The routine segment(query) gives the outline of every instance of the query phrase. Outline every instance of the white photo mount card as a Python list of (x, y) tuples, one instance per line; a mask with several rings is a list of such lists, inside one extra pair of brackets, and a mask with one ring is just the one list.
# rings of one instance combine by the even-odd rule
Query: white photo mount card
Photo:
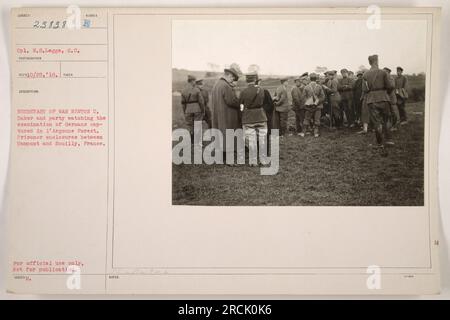
[(9, 228), (8, 291), (15, 293), (251, 294), (432, 294), (439, 293), (437, 156), (440, 120), (439, 85), (440, 8), (263, 8), (71, 8), (16, 8), (11, 11), (12, 136), (7, 201)]

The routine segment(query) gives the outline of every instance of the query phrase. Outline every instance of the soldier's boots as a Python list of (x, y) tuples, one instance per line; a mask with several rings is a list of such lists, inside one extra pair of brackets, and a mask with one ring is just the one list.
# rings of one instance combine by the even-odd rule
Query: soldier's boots
[(317, 137), (315, 138), (319, 137), (319, 129), (320, 128), (316, 127), (314, 129), (314, 137)]
[(301, 137), (306, 137), (304, 136), (308, 133), (309, 129), (309, 126), (305, 124), (302, 129), (302, 132), (300, 134)]
[(379, 125), (376, 129), (375, 131), (376, 139), (378, 145), (382, 145), (383, 143), (383, 130), (382, 125)]

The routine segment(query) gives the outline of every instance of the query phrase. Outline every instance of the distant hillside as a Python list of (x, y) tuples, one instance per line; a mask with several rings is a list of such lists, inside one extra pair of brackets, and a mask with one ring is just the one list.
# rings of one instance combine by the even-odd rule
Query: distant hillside
[[(199, 79), (204, 79), (204, 87), (209, 91), (211, 90), (215, 82), (219, 79), (223, 72), (194, 71), (190, 70), (172, 68), (172, 92), (180, 92), (186, 85), (188, 75), (192, 75)], [(425, 97), (425, 74), (415, 74), (406, 76), (409, 82), (409, 87), (410, 101), (423, 101)], [(286, 76), (278, 75), (260, 75), (262, 82), (262, 86), (272, 92), (274, 91), (276, 87), (280, 85), (279, 79)], [(242, 88), (246, 86), (245, 81), (245, 77), (240, 77), (237, 83), (237, 87)], [(288, 84), (293, 85), (293, 80), (295, 77), (291, 76)]]
[[(198, 79), (204, 79), (204, 85), (207, 90), (210, 90), (213, 86), (215, 82), (219, 79), (223, 72), (198, 71), (194, 71), (190, 70), (173, 68), (172, 71), (172, 91), (181, 91), (186, 85), (188, 75), (194, 76)], [(261, 79), (263, 79), (263, 83), (266, 87), (277, 86), (280, 84), (279, 79), (285, 76), (269, 75), (260, 75)], [(239, 87), (245, 87), (245, 79), (246, 78), (242, 77), (238, 80), (237, 85)]]
[(217, 73), (205, 71), (194, 71), (190, 70), (173, 68), (172, 71), (172, 81), (175, 82), (186, 82), (187, 80), (187, 76), (190, 75), (194, 76), (197, 78), (203, 78), (212, 77), (216, 76), (216, 77), (220, 76), (220, 73)]

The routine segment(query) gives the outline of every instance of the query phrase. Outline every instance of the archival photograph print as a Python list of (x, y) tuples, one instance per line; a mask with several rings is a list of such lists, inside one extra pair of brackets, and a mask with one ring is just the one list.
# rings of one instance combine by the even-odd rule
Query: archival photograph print
[(380, 21), (368, 21), (364, 19), (274, 19), (172, 20), (172, 204), (203, 206), (424, 206), (424, 152), (426, 108), (427, 34), (427, 21), (419, 19), (392, 19), (382, 17)]

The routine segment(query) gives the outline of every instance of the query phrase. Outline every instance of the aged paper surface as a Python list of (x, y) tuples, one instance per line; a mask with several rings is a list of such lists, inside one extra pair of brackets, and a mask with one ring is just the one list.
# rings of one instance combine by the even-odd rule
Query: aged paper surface
[[(263, 176), (248, 166), (201, 165), (200, 172), (192, 172), (189, 164), (175, 165), (172, 152), (174, 131), (185, 119), (181, 112), (184, 89), (178, 86), (186, 76), (202, 70), (195, 61), (196, 56), (210, 74), (194, 74), (196, 78), (214, 79), (235, 62), (245, 64), (243, 52), (254, 51), (263, 87), (272, 79), (288, 77), (289, 92), (301, 70), (319, 74), (321, 64), (327, 64), (328, 70), (344, 68), (338, 54), (341, 47), (330, 50), (330, 61), (317, 60), (317, 68), (313, 71), (302, 58), (302, 51), (289, 67), (268, 60), (286, 61), (278, 42), (293, 40), (288, 35), (293, 26), (302, 26), (303, 33), (323, 35), (321, 29), (345, 30), (353, 25), (365, 25), (370, 15), (364, 9), (206, 9), (82, 8), (79, 16), (76, 8), (21, 8), (12, 10), (12, 133), (8, 196), (10, 229), (9, 291), (17, 293), (291, 294), (430, 294), (439, 292), (438, 243), (437, 155), (440, 107), (438, 103), (439, 41), (440, 10), (432, 8), (383, 8), (381, 17), (389, 33), (413, 23), (422, 37), (415, 48), (418, 58), (410, 63), (391, 41), (382, 42), (368, 31), (362, 31), (362, 37), (373, 37), (374, 46), (354, 57), (366, 65), (368, 55), (379, 54), (381, 69), (388, 51), (408, 74), (423, 75), (423, 100), (413, 104), (410, 90), (408, 124), (398, 130), (404, 132), (419, 122), (423, 131), (414, 133), (415, 141), (398, 142), (384, 154), (373, 146), (375, 134), (369, 131), (360, 148), (349, 152), (366, 154), (366, 161), (384, 163), (387, 169), (368, 178), (369, 189), (350, 192), (347, 188), (361, 180), (346, 181), (343, 189), (337, 186), (324, 197), (324, 185), (306, 201), (299, 201), (310, 193), (294, 191), (312, 178), (307, 169), (288, 186), (277, 180), (288, 170), (283, 158), (288, 154), (300, 155), (303, 150), (285, 151), (289, 146), (313, 144), (334, 139), (341, 131), (350, 136), (349, 115), (345, 117), (348, 128), (339, 128), (336, 132), (323, 126), (316, 141), (311, 137), (291, 136), (280, 137), (280, 167), (274, 176)], [(234, 33), (235, 43), (230, 43), (227, 25), (242, 25), (242, 29), (267, 33), (267, 50), (254, 49), (251, 38), (247, 40)], [(215, 53), (214, 44), (194, 30), (202, 30), (229, 45), (224, 47), (227, 63)], [(386, 161), (405, 150), (406, 145), (418, 147), (395, 167)], [(375, 178), (401, 171), (403, 166), (419, 174), (394, 175), (380, 185)], [(305, 50), (327, 50), (326, 39), (304, 44)], [(319, 172), (316, 178), (331, 186), (335, 182), (328, 169)], [(350, 34), (343, 47), (357, 48), (361, 39)], [(407, 34), (399, 31), (397, 41), (406, 43)], [(287, 38), (280, 39), (278, 31), (284, 28)], [(408, 180), (414, 187), (402, 194)], [(252, 186), (262, 194), (245, 193)], [(194, 188), (201, 190), (202, 198), (193, 193)], [(197, 181), (208, 181), (209, 185), (195, 185)], [(329, 143), (344, 144), (345, 138)], [(223, 187), (216, 193), (211, 193), (217, 185)], [(237, 81), (237, 91), (243, 90)]]

